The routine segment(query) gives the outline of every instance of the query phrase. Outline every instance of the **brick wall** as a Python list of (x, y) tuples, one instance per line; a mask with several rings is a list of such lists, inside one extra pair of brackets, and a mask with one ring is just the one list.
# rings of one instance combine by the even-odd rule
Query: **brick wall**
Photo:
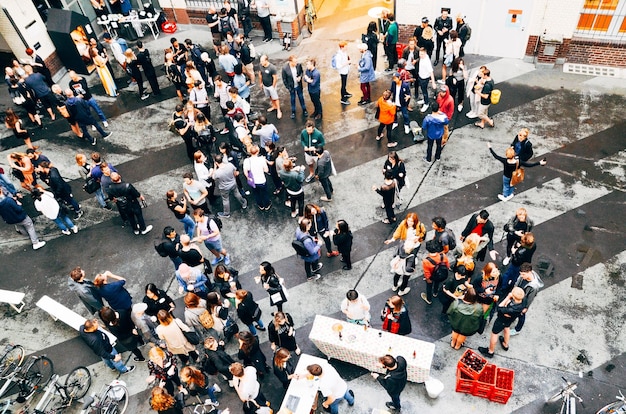
[(57, 54), (56, 49), (54, 52), (47, 57), (44, 61), (46, 66), (50, 71), (53, 77), (59, 70), (60, 70), (64, 67), (63, 63), (62, 63)]
[(599, 42), (584, 40), (572, 39), (569, 43), (567, 58), (569, 63), (573, 63), (626, 68), (626, 44), (614, 44), (607, 42)]
[(408, 44), (409, 39), (413, 36), (414, 32), (417, 27), (417, 25), (404, 24), (399, 24), (398, 43)]

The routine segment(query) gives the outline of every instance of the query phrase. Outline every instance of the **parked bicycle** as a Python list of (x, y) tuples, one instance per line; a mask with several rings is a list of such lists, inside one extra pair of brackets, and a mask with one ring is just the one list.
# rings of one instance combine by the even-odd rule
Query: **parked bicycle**
[(5, 379), (7, 375), (12, 374), (15, 369), (22, 364), (25, 354), (24, 349), (19, 345), (10, 344), (6, 345), (1, 358), (0, 359), (0, 379)]
[[(185, 405), (183, 410), (185, 414), (207, 414), (212, 413), (217, 414), (218, 412), (217, 408), (220, 404), (213, 403), (209, 398), (204, 401), (197, 396), (195, 396), (190, 398), (196, 401)], [(220, 413), (221, 414), (225, 412), (225, 410)]]
[(16, 402), (23, 403), (28, 399), (38, 390), (44, 387), (52, 377), (53, 373), (53, 364), (51, 360), (44, 356), (31, 356), (24, 364), (17, 364), (18, 358), (6, 367), (12, 367), (12, 371), (8, 371), (4, 376), (5, 382), (0, 390), (0, 398), (9, 392), (13, 393), (14, 388), (17, 387), (17, 393)]
[(308, 0), (306, 1), (305, 10), (306, 10), (305, 14), (305, 18), (307, 29), (310, 35), (311, 34), (312, 34), (314, 27), (314, 22), (317, 18), (315, 6), (313, 2), (313, 0)]
[(81, 414), (123, 414), (128, 406), (129, 394), (125, 383), (119, 380), (115, 380), (109, 384), (104, 386), (99, 394), (94, 393), (89, 397), (86, 398), (82, 408)]
[(619, 392), (620, 396), (616, 396), (617, 401), (609, 404), (600, 409), (596, 414), (626, 414), (626, 399), (620, 390)]
[(582, 403), (583, 399), (574, 392), (577, 387), (577, 383), (572, 383), (562, 377), (566, 384), (561, 391), (549, 398), (547, 403), (554, 402), (560, 399), (562, 400), (561, 408), (559, 414), (576, 414), (577, 405), (576, 404), (578, 400), (584, 408), (584, 406)]
[[(55, 374), (46, 388), (44, 395), (38, 403), (34, 410), (33, 414), (58, 414), (63, 412), (63, 410), (71, 406), (73, 402), (85, 396), (91, 384), (91, 375), (89, 370), (85, 367), (77, 367), (68, 374), (63, 385), (59, 384), (60, 376)], [(21, 411), (21, 414), (29, 414), (29, 411)]]

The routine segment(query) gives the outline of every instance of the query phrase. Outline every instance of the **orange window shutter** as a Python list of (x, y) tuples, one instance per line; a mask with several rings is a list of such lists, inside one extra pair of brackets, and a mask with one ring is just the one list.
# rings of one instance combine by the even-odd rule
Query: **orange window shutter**
[(626, 17), (624, 17), (622, 21), (622, 23), (619, 30), (620, 33), (626, 33)]
[(609, 26), (613, 17), (614, 16), (608, 15), (597, 15), (596, 19), (593, 26), (592, 30), (597, 31), (608, 31)]
[(589, 30), (592, 28), (595, 15), (586, 13), (581, 13), (577, 27), (578, 30)]
[(601, 10), (616, 10), (619, 0), (602, 0), (600, 7)]

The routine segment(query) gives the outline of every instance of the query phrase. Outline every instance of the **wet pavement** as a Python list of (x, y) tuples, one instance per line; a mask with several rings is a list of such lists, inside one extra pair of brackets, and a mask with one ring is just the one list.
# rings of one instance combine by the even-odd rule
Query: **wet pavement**
[[(555, 272), (542, 275), (545, 285), (534, 302), (521, 335), (512, 338), (508, 353), (497, 347), (493, 363), (516, 371), (514, 393), (506, 406), (454, 391), (456, 364), (462, 352), (449, 348), (450, 325), (440, 317), (440, 304), (426, 305), (418, 295), (425, 289), (420, 270), (410, 279), (411, 292), (405, 297), (413, 325), (412, 337), (436, 343), (431, 375), (444, 383), (445, 390), (438, 400), (429, 399), (422, 384), (409, 384), (403, 394), (403, 412), (553, 413), (559, 411), (559, 403), (545, 404), (546, 398), (559, 390), (562, 376), (577, 382), (585, 405), (578, 412), (591, 413), (612, 400), (618, 389), (626, 390), (623, 286), (626, 278), (625, 227), (626, 137), (626, 89), (616, 80), (564, 74), (558, 70), (539, 70), (521, 61), (481, 56), (466, 56), (470, 68), (488, 64), (503, 98), (489, 109), (497, 124), (494, 129), (479, 130), (462, 114), (454, 114), (453, 132), (440, 161), (428, 166), (422, 160), (426, 144), (416, 144), (398, 128), (398, 152), (405, 161), (411, 185), (403, 191), (399, 218), (409, 211), (417, 212), (427, 226), (436, 214), (445, 217), (458, 236), (471, 214), (487, 208), (496, 227), (496, 249), (503, 254), (502, 225), (523, 205), (535, 222), (537, 246), (533, 264), (551, 264)], [(158, 256), (152, 247), (166, 224), (183, 231), (166, 207), (163, 196), (168, 188), (182, 190), (182, 173), (191, 171), (181, 139), (167, 130), (167, 122), (177, 102), (173, 89), (158, 67), (163, 95), (140, 102), (136, 91), (126, 87), (117, 99), (105, 97), (95, 76), (90, 77), (94, 93), (108, 117), (113, 137), (99, 141), (95, 148), (146, 196), (148, 206), (143, 215), (155, 229), (146, 236), (136, 236), (122, 225), (118, 213), (100, 210), (92, 197), (80, 190), (80, 181), (73, 161), (76, 151), (90, 153), (94, 148), (74, 138), (65, 121), (44, 119), (45, 130), (34, 130), (35, 141), (70, 182), (86, 213), (77, 223), (82, 231), (69, 237), (61, 234), (49, 220), (37, 215), (28, 199), (25, 205), (47, 245), (37, 252), (8, 225), (0, 226), (0, 248), (3, 264), (0, 288), (26, 292), (26, 308), (19, 315), (3, 304), (0, 341), (23, 344), (28, 353), (49, 355), (61, 376), (80, 364), (89, 367), (94, 377), (92, 392), (115, 377), (84, 345), (74, 330), (52, 319), (34, 305), (44, 293), (86, 317), (85, 309), (66, 288), (67, 274), (78, 264), (91, 276), (106, 269), (128, 278), (128, 289), (137, 302), (142, 299), (144, 285), (151, 281), (164, 288), (177, 300), (177, 314), (184, 308), (173, 277), (171, 262)], [(296, 319), (298, 341), (304, 352), (323, 356), (307, 339), (316, 313), (341, 318), (338, 305), (348, 289), (355, 287), (370, 299), (374, 327), (381, 326), (376, 316), (391, 293), (389, 266), (393, 248), (382, 243), (393, 229), (379, 221), (384, 217), (380, 197), (369, 188), (382, 180), (380, 172), (388, 151), (383, 141), (375, 141), (374, 105), (358, 106), (359, 84), (354, 70), (350, 75), (348, 88), (354, 95), (351, 106), (339, 104), (339, 75), (329, 66), (338, 39), (349, 39), (348, 51), (354, 60), (359, 56), (355, 43), (369, 20), (367, 12), (377, 1), (352, 2), (340, 11), (329, 1), (322, 5), (314, 34), (288, 53), (275, 41), (267, 45), (254, 38), (258, 52), (267, 52), (279, 71), (291, 52), (303, 59), (315, 55), (322, 75), (324, 118), (317, 126), (324, 132), (339, 175), (332, 178), (335, 191), (333, 202), (324, 204), (331, 221), (347, 219), (354, 234), (353, 269), (345, 272), (337, 258), (322, 258), (324, 277), (316, 283), (306, 282), (301, 261), (294, 256), (290, 243), (296, 224), (278, 196), (269, 212), (233, 210), (232, 217), (224, 220), (223, 238), (244, 285), (261, 304), (267, 323), (271, 312), (267, 295), (253, 279), (262, 260), (270, 261), (285, 280), (291, 296), (284, 309)], [(529, 169), (514, 199), (504, 204), (495, 197), (501, 188), (501, 165), (490, 156), (485, 143), (491, 142), (496, 152), (502, 154), (520, 127), (530, 127), (535, 159), (547, 157), (548, 166)], [(332, 360), (356, 394), (355, 407), (341, 406), (341, 413), (369, 413), (374, 408), (383, 409), (387, 394), (363, 369)], [(125, 378), (132, 395), (129, 413), (149, 413), (146, 385), (147, 368), (143, 366)], [(278, 127), (282, 144), (303, 163), (298, 136), (305, 119), (277, 119), (271, 113), (268, 120)], [(208, 47), (211, 40), (205, 28), (187, 25), (175, 35), (179, 40), (189, 37)], [(277, 410), (284, 394), (277, 380), (270, 375), (262, 384), (263, 391)], [(221, 379), (220, 406), (239, 414), (241, 404)], [(11, 152), (24, 146), (5, 132), (0, 141), (0, 162)], [(158, 63), (169, 40), (167, 36), (146, 43)], [(372, 97), (378, 97), (391, 81), (391, 75), (380, 73), (372, 86)], [(269, 106), (258, 87), (253, 89), (252, 109), (261, 113)], [(317, 203), (323, 191), (315, 182), (305, 187), (306, 201)], [(470, 336), (465, 345), (474, 349), (488, 343), (488, 334)], [(279, 80), (282, 112), (289, 115), (289, 96)], [(260, 333), (263, 351), (271, 355), (266, 333)], [(417, 109), (410, 116), (421, 123), (422, 116)], [(2, 95), (2, 111), (11, 103)], [(214, 102), (211, 113), (220, 113)], [(385, 64), (380, 54), (379, 68)]]

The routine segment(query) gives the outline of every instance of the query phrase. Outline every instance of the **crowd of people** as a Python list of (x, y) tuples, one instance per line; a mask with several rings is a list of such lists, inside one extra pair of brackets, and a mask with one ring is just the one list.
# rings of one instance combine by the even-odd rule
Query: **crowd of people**
[[(264, 42), (272, 41), (267, 29), (269, 6), (265, 0), (239, 0), (237, 10), (226, 0), (221, 10), (209, 9), (206, 19), (213, 36), (213, 50), (206, 50), (188, 38), (181, 43), (174, 37), (164, 52), (164, 70), (180, 101), (170, 118), (170, 129), (182, 138), (194, 172), (183, 173), (180, 188), (165, 191), (166, 205), (180, 224), (181, 235), (174, 226), (166, 226), (156, 252), (172, 261), (180, 295), (184, 297), (184, 318), (174, 316), (175, 302), (162, 288), (148, 282), (142, 302), (134, 300), (125, 288), (126, 279), (106, 271), (89, 280), (79, 266), (71, 271), (68, 283), (91, 314), (100, 317), (86, 320), (79, 334), (108, 367), (123, 374), (136, 368), (121, 361), (120, 351), (131, 351), (136, 362), (147, 361), (146, 381), (152, 385), (151, 406), (161, 413), (179, 413), (186, 395), (207, 395), (206, 405), (218, 407), (219, 378), (232, 387), (244, 405), (244, 413), (270, 405), (259, 384), (272, 371), (286, 390), (292, 379), (305, 375), (319, 377), (324, 407), (335, 414), (342, 399), (354, 405), (354, 394), (331, 365), (310, 365), (305, 373), (297, 373), (292, 358), (301, 354), (293, 317), (283, 309), (289, 297), (285, 281), (268, 261), (260, 263), (256, 283), (261, 283), (275, 309), (266, 325), (259, 304), (241, 281), (225, 246), (222, 220), (232, 216), (231, 194), (245, 211), (251, 194), (260, 212), (269, 211), (278, 199), (297, 218), (292, 245), (303, 262), (307, 281), (320, 280), (322, 246), (329, 260), (340, 255), (344, 271), (351, 271), (353, 235), (346, 220), (330, 221), (334, 189), (330, 178), (337, 173), (318, 122), (322, 119), (321, 76), (315, 57), (302, 62), (293, 54), (279, 71), (265, 54), (257, 59), (250, 37), (250, 6), (255, 4), (264, 29)], [(381, 329), (404, 336), (413, 330), (404, 296), (410, 292), (409, 279), (419, 273), (418, 249), (426, 244), (420, 261), (426, 290), (419, 296), (430, 306), (437, 297), (452, 328), (450, 347), (459, 350), (469, 336), (482, 332), (496, 315), (488, 347), (478, 348), (486, 357), (493, 357), (497, 343), (506, 351), (511, 337), (522, 330), (528, 308), (543, 283), (531, 265), (536, 246), (528, 213), (522, 207), (504, 227), (507, 242), (506, 257), (498, 264), (493, 225), (486, 210), (473, 214), (458, 240), (442, 217), (432, 218), (434, 237), (426, 242), (426, 227), (414, 212), (407, 213), (386, 243), (393, 247), (391, 295), (380, 312)], [(383, 183), (371, 188), (382, 196), (387, 225), (398, 222), (394, 211), (402, 202), (400, 194), (408, 179), (403, 160), (392, 148), (398, 146), (396, 128), (401, 122), (409, 135), (413, 101), (425, 115), (421, 128), (428, 143), (424, 161), (439, 160), (452, 129), (449, 121), (469, 103), (468, 118), (477, 118), (476, 127), (495, 126), (488, 112), (494, 85), (489, 68), (482, 66), (469, 75), (462, 56), (471, 32), (460, 15), (455, 30), (447, 8), (432, 27), (425, 16), (398, 59), (398, 26), (392, 13), (384, 14), (380, 25), (372, 21), (359, 46), (358, 74), (362, 95), (359, 106), (372, 103), (371, 83), (375, 81), (379, 42), (383, 44), (392, 81), (376, 103), (377, 141), (386, 134), (389, 153), (382, 169)], [(79, 138), (97, 144), (88, 127), (108, 138), (108, 120), (91, 93), (85, 78), (70, 70), (67, 88), (55, 85), (43, 61), (30, 50), (31, 63), (24, 65), (17, 61), (5, 69), (5, 79), (14, 102), (25, 110), (32, 124), (41, 128), (40, 103), (52, 120), (59, 112)], [(31, 193), (36, 209), (56, 224), (64, 235), (79, 232), (74, 221), (84, 214), (58, 169), (33, 143), (27, 127), (13, 109), (6, 112), (5, 124), (27, 147), (26, 153), (12, 152), (8, 161), (23, 190)], [(90, 53), (106, 95), (118, 96), (121, 70), (130, 88), (136, 85), (141, 101), (150, 97), (144, 86), (144, 75), (154, 96), (162, 93), (149, 52), (140, 40), (134, 49), (105, 32), (104, 45), (91, 38)], [(88, 193), (94, 194), (99, 206), (110, 210), (114, 203), (123, 221), (137, 235), (151, 232), (142, 215), (144, 196), (97, 152), (76, 154), (76, 165)], [(299, 137), (306, 165), (296, 165), (296, 159), (279, 143), (280, 133), (267, 117), (283, 118), (278, 90), (279, 79), (289, 92), (291, 118), (296, 119), (298, 103), (305, 122)], [(510, 200), (514, 193), (513, 174), (520, 168), (546, 164), (545, 160), (532, 164), (533, 151), (528, 129), (521, 129), (503, 158), (490, 149), (492, 156), (504, 165), (501, 201)], [(4, 174), (0, 174), (0, 213), (5, 221), (28, 234), (35, 250), (44, 246), (21, 205), (23, 195)], [(401, 356), (381, 355), (378, 366), (385, 374), (372, 374), (391, 396), (387, 408), (401, 410), (400, 395), (406, 383), (406, 360)], [(350, 323), (369, 325), (373, 323), (367, 298), (352, 288), (339, 307)], [(331, 62), (341, 78), (340, 104), (349, 106), (348, 75), (353, 64), (342, 40)], [(323, 190), (324, 208), (306, 199), (305, 186), (317, 179)], [(251, 88), (256, 86), (269, 101), (265, 114), (251, 110)], [(267, 331), (273, 356), (269, 360), (259, 346), (259, 331)], [(234, 338), (239, 342), (236, 358), (225, 352), (225, 344)], [(104, 326), (119, 339), (115, 348), (98, 326)], [(210, 110), (213, 97), (222, 114), (220, 118)], [(309, 114), (304, 93), (305, 84), (313, 110)], [(151, 344), (146, 358), (140, 349), (143, 344)], [(441, 60), (442, 67), (439, 81), (434, 70)]]

